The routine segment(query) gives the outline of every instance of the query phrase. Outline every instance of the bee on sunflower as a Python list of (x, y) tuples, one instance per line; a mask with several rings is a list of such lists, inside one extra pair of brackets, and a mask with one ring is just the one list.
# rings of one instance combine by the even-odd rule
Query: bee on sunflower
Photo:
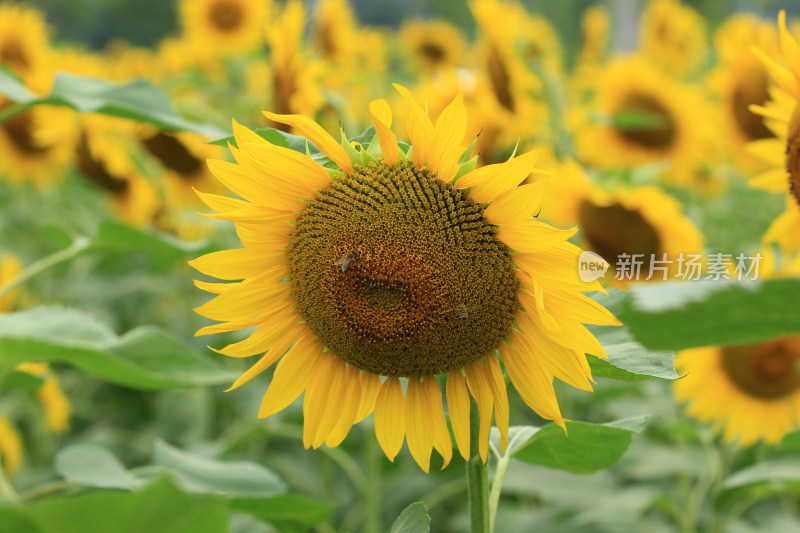
[[(230, 387), (237, 388), (278, 362), (258, 415), (266, 418), (288, 407), (303, 393), (305, 447), (338, 446), (354, 425), (373, 413), (377, 441), (393, 461), (405, 440), (414, 459), (427, 473), (434, 448), (448, 465), (453, 453), (438, 376), (444, 374), (445, 396), (458, 451), (467, 459), (470, 455), (470, 395), (475, 399), (480, 415), (478, 450), (485, 462), (492, 416), (501, 433), (501, 448), (507, 445), (509, 408), (501, 361), (524, 402), (541, 416), (565, 427), (553, 387), (553, 377), (585, 390), (591, 390), (591, 373), (585, 353), (605, 357), (603, 348), (583, 324), (620, 324), (610, 312), (581, 293), (603, 289), (598, 282), (580, 282), (577, 265), (580, 249), (567, 241), (577, 230), (560, 230), (531, 218), (539, 208), (542, 187), (521, 184), (535, 169), (537, 152), (524, 153), (504, 163), (475, 168), (465, 143), (467, 115), (459, 94), (434, 122), (404, 87), (395, 86), (405, 99), (410, 145), (399, 142), (392, 131), (392, 110), (385, 100), (375, 100), (368, 106), (376, 134), (372, 142), (354, 147), (344, 136), (340, 145), (316, 123), (305, 116), (266, 114), (272, 120), (290, 125), (331, 160), (326, 166), (299, 152), (273, 145), (234, 121), (236, 163), (209, 160), (210, 171), (242, 200), (201, 193), (201, 198), (219, 214), (209, 216), (234, 222), (244, 247), (209, 254), (189, 262), (197, 271), (232, 283), (197, 282), (198, 287), (217, 295), (195, 311), (221, 323), (200, 329), (198, 335), (256, 327), (247, 339), (218, 350), (224, 355), (239, 357), (263, 356)], [(347, 269), (340, 259), (352, 253)]]

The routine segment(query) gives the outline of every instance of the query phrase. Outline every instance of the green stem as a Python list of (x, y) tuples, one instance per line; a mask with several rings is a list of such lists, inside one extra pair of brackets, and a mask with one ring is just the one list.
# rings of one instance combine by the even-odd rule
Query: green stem
[(376, 439), (371, 435), (367, 435), (365, 439), (366, 445), (367, 479), (366, 490), (363, 495), (365, 499), (365, 520), (364, 529), (365, 533), (380, 533), (381, 529), (381, 508), (382, 494), (381, 479), (382, 461), (379, 453)]
[(0, 287), (0, 297), (4, 296), (14, 288), (42, 272), (60, 263), (70, 260), (91, 246), (88, 238), (84, 237), (79, 237), (68, 247), (43, 258), (31, 264), (21, 271), (16, 277), (6, 284)]
[(466, 464), (468, 497), (471, 533), (490, 533), (489, 492), (488, 465), (483, 462), (479, 454), (479, 426), (480, 416), (477, 406), (473, 401), (471, 406), (470, 425), (470, 459)]
[(19, 501), (19, 497), (16, 491), (13, 486), (7, 478), (1, 464), (0, 466), (0, 497), (4, 497), (10, 501), (15, 503)]

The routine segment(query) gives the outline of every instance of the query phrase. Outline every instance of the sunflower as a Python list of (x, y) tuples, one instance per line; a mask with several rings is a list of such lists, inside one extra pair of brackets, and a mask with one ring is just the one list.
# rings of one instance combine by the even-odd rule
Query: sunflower
[(42, 379), (42, 383), (36, 391), (37, 398), (43, 409), (45, 424), (50, 431), (57, 434), (63, 434), (69, 430), (69, 421), (72, 411), (72, 406), (61, 387), (59, 377), (52, 372), (47, 363), (22, 363), (16, 367), (16, 370), (27, 373)]
[(777, 243), (788, 252), (800, 251), (800, 122), (797, 111), (800, 100), (800, 46), (787, 30), (785, 12), (781, 11), (779, 18), (779, 35), (783, 58), (788, 69), (761, 50), (759, 55), (774, 84), (770, 91), (770, 101), (763, 106), (751, 106), (753, 111), (763, 116), (765, 124), (776, 137), (752, 141), (748, 147), (749, 151), (764, 161), (771, 168), (749, 180), (752, 186), (775, 192), (789, 192), (786, 211), (774, 221), (764, 238), (765, 243)]
[[(794, 335), (755, 344), (691, 349), (680, 352), (675, 357), (676, 368), (684, 377), (673, 382), (673, 389), (677, 400), (688, 403), (687, 413), (699, 420), (712, 423), (716, 431), (720, 432), (727, 441), (736, 441), (744, 447), (762, 440), (768, 443), (777, 443), (785, 435), (797, 427), (800, 416), (800, 336)], [(761, 278), (795, 276), (800, 275), (800, 255), (786, 261), (777, 272), (773, 254), (764, 250), (759, 274)]]
[(161, 203), (155, 188), (146, 178), (142, 177), (140, 168), (132, 150), (137, 144), (138, 127), (125, 120), (96, 114), (87, 114), (82, 117), (82, 132), (77, 149), (77, 165), (79, 169), (88, 180), (107, 194), (112, 207), (122, 221), (130, 225), (140, 227), (151, 225), (161, 208)]
[(377, 136), (356, 150), (345, 138), (340, 145), (309, 117), (266, 113), (273, 120), (291, 125), (331, 159), (329, 170), (304, 154), (270, 144), (234, 121), (237, 148), (231, 149), (238, 164), (209, 160), (212, 173), (243, 200), (200, 194), (220, 219), (233, 220), (245, 247), (208, 254), (190, 262), (198, 272), (235, 283), (196, 282), (200, 288), (218, 295), (195, 311), (221, 324), (204, 327), (198, 335), (256, 327), (248, 338), (218, 351), (233, 358), (265, 353), (231, 388), (237, 388), (279, 361), (258, 413), (263, 418), (283, 410), (303, 394), (305, 447), (338, 446), (353, 425), (374, 412), (375, 437), (392, 461), (405, 440), (415, 461), (427, 472), (434, 447), (448, 464), (453, 452), (437, 376), (444, 373), (447, 404), (458, 450), (469, 458), (470, 392), (480, 411), (479, 453), (486, 461), (492, 414), (506, 446), (508, 427), (508, 400), (499, 355), (523, 400), (541, 416), (565, 426), (553, 389), (553, 376), (590, 391), (591, 373), (584, 353), (605, 356), (603, 349), (581, 323), (619, 324), (613, 316), (580, 292), (602, 289), (598, 282), (581, 283), (577, 270), (578, 249), (566, 240), (576, 232), (559, 230), (531, 219), (542, 193), (539, 186), (516, 187), (535, 169), (536, 152), (525, 153), (507, 162), (471, 170), (475, 162), (462, 163), (467, 116), (459, 94), (434, 123), (404, 87), (396, 86), (406, 99), (410, 150), (391, 133), (392, 113), (386, 100), (374, 100), (369, 107)]
[(49, 69), (50, 59), (49, 30), (46, 24), (43, 14), (38, 10), (26, 6), (8, 2), (3, 2), (0, 6), (0, 64), (5, 65), (36, 92), (46, 92), (47, 88), (45, 81), (41, 74)]
[[(583, 246), (599, 254), (615, 269), (619, 256), (641, 254), (643, 263), (637, 281), (671, 279), (678, 274), (679, 258), (688, 254), (698, 254), (702, 251), (703, 237), (697, 228), (681, 211), (681, 204), (657, 187), (651, 186), (632, 188), (618, 187), (609, 192), (590, 182), (583, 168), (573, 160), (547, 166), (564, 178), (560, 180), (549, 180), (540, 216), (558, 226), (572, 226), (577, 224), (581, 231)], [(664, 266), (667, 270), (655, 270)]]
[(632, 56), (618, 58), (612, 61), (599, 73), (597, 82), (598, 92), (594, 102), (587, 105), (591, 110), (575, 124), (576, 147), (583, 160), (590, 165), (605, 169), (627, 168), (655, 163), (666, 163), (662, 176), (663, 180), (675, 185), (709, 188), (713, 185), (700, 180), (698, 170), (705, 165), (717, 149), (709, 106), (699, 88), (682, 84), (670, 78), (641, 57)]
[(0, 462), (4, 471), (8, 475), (13, 475), (19, 468), (22, 462), (23, 454), (23, 448), (21, 436), (16, 428), (7, 417), (0, 415)]
[[(8, 253), (0, 255), (0, 288), (17, 277), (22, 268), (22, 264), (18, 257), (13, 254)], [(9, 312), (13, 307), (16, 301), (17, 295), (17, 288), (0, 297), (0, 313)]]
[(459, 66), (464, 59), (466, 48), (466, 43), (460, 28), (441, 20), (421, 20), (417, 19), (405, 22), (401, 28), (400, 35), (406, 49), (416, 64), (420, 66), (427, 71), (433, 72), (443, 69)]
[(742, 150), (749, 141), (775, 137), (758, 115), (749, 110), (751, 105), (763, 105), (769, 98), (768, 89), (769, 77), (766, 69), (752, 51), (753, 47), (760, 49), (772, 57), (777, 56), (779, 49), (777, 33), (771, 24), (762, 21), (753, 15), (739, 14), (729, 19), (715, 34), (715, 45), (720, 63), (711, 76), (710, 85), (720, 101), (723, 122), (727, 125), (721, 131), (730, 133), (725, 136), (729, 143), (729, 150), (741, 168), (747, 171), (752, 171), (758, 169), (758, 161)]
[(181, 25), (185, 38), (196, 46), (223, 57), (247, 55), (262, 43), (264, 26), (270, 18), (272, 3), (267, 0), (181, 0), (179, 8)]
[(640, 28), (640, 48), (643, 54), (671, 74), (683, 75), (694, 71), (703, 59), (706, 52), (707, 44), (706, 28), (702, 17), (692, 8), (683, 4), (678, 0), (652, 0), (643, 13)]

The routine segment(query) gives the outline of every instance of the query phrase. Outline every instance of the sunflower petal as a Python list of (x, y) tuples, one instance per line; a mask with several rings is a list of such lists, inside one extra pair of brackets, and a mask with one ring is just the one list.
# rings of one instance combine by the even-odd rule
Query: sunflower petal
[(314, 144), (344, 171), (349, 172), (353, 170), (350, 159), (341, 145), (318, 124), (313, 120), (307, 117), (300, 115), (282, 115), (269, 112), (264, 112), (265, 116), (272, 121), (288, 125), (295, 129), (298, 133), (309, 140)]
[(480, 416), (479, 437), (479, 453), (482, 460), (485, 463), (488, 457), (488, 443), (492, 417), (493, 399), (490, 387), (486, 381), (480, 363), (476, 361), (466, 366), (466, 379), (469, 390), (476, 401), (479, 411)]
[(433, 446), (440, 453), (444, 459), (442, 469), (448, 465), (452, 458), (452, 442), (444, 414), (441, 389), (435, 376), (426, 376), (421, 384), (428, 408), (428, 415), (433, 437)]
[(398, 160), (399, 150), (398, 142), (396, 137), (390, 128), (392, 123), (392, 113), (388, 103), (383, 99), (378, 99), (373, 101), (369, 105), (369, 110), (371, 117), (379, 142), (384, 161), (390, 165), (396, 165)]
[(509, 406), (505, 382), (501, 368), (498, 360), (494, 354), (489, 354), (484, 359), (483, 369), (493, 397), (494, 415), (496, 424), (500, 433), (500, 453), (504, 452), (508, 443), (509, 415)]
[(541, 211), (542, 201), (548, 181), (541, 181), (536, 183), (521, 185), (504, 193), (491, 203), (484, 213), (484, 218), (489, 222), (499, 226), (521, 222)]
[(359, 378), (360, 384), (361, 396), (357, 413), (355, 423), (361, 422), (372, 413), (375, 407), (377, 396), (381, 387), (381, 381), (379, 376), (370, 372), (363, 372)]
[(345, 374), (344, 379), (346, 394), (344, 401), (341, 407), (341, 414), (335, 426), (324, 443), (329, 447), (336, 447), (342, 442), (349, 432), (356, 420), (357, 413), (360, 406), (361, 392), (361, 382), (358, 369), (354, 365), (349, 365)]
[(538, 155), (538, 151), (531, 151), (503, 163), (489, 165), (478, 168), (463, 176), (456, 182), (455, 187), (459, 189), (471, 188), (469, 195), (472, 200), (479, 203), (487, 203), (496, 200), (504, 193), (513, 189), (523, 182), (527, 176), (535, 171), (535, 165)]
[(297, 340), (294, 345), (283, 357), (276, 368), (271, 382), (263, 398), (258, 417), (265, 418), (286, 408), (299, 397), (305, 389), (310, 379), (314, 374), (314, 370), (320, 363), (323, 357), (333, 357), (329, 354), (324, 354), (321, 346), (311, 334)]
[(407, 444), (412, 456), (424, 472), (428, 473), (430, 466), (430, 458), (433, 447), (434, 438), (432, 429), (429, 425), (430, 409), (422, 384), (418, 378), (410, 378), (406, 392), (405, 411), (405, 423)]
[(378, 442), (389, 460), (393, 461), (402, 446), (405, 430), (405, 402), (402, 387), (397, 377), (390, 377), (382, 384), (377, 396), (375, 404), (375, 431)]
[(465, 379), (460, 369), (449, 372), (447, 377), (446, 386), (447, 405), (451, 424), (457, 445), (460, 453), (466, 462), (470, 456), (470, 400)]

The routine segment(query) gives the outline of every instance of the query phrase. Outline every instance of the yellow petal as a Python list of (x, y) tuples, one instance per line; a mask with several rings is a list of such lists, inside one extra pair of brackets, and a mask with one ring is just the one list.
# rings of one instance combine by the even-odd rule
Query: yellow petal
[(425, 111), (414, 99), (410, 92), (404, 87), (394, 83), (395, 89), (402, 95), (408, 104), (409, 110), (408, 117), (406, 123), (406, 129), (413, 148), (412, 153), (412, 161), (420, 167), (424, 166), (431, 161), (430, 153), (433, 147), (435, 136), (435, 129), (429, 117)]
[(552, 376), (548, 376), (546, 372), (532, 359), (526, 358), (521, 355), (513, 348), (506, 343), (502, 343), (499, 350), (509, 375), (511, 381), (525, 403), (539, 415), (547, 419), (563, 422), (552, 382)]
[(247, 357), (264, 352), (285, 335), (287, 331), (300, 322), (301, 318), (293, 309), (286, 309), (282, 312), (266, 318), (264, 324), (260, 326), (247, 338), (239, 342), (231, 344), (221, 349), (216, 351), (226, 356), (238, 358)]
[(295, 324), (292, 328), (287, 331), (285, 335), (271, 346), (265, 355), (236, 380), (231, 387), (226, 390), (226, 392), (232, 391), (253, 379), (267, 369), (289, 350), (293, 344), (306, 335), (312, 335), (306, 324)]
[(328, 353), (321, 361), (310, 380), (304, 394), (303, 403), (304, 420), (303, 425), (303, 444), (306, 449), (312, 446), (329, 403), (329, 395), (336, 371), (338, 360)]
[(405, 430), (405, 405), (402, 387), (397, 377), (389, 377), (382, 384), (375, 403), (375, 418), (374, 416), (376, 438), (388, 459), (392, 462), (402, 446)]
[(430, 429), (431, 429), (433, 438), (433, 447), (443, 456), (443, 469), (448, 465), (452, 458), (452, 442), (444, 414), (441, 389), (435, 376), (426, 376), (422, 383), (422, 390), (425, 396), (428, 409)]
[(358, 369), (354, 365), (349, 365), (344, 378), (346, 393), (343, 404), (340, 407), (341, 414), (335, 426), (326, 439), (325, 444), (329, 447), (336, 447), (342, 442), (349, 432), (355, 422), (360, 403), (361, 395), (361, 382)]
[(450, 104), (440, 114), (435, 125), (435, 137), (428, 164), (431, 170), (438, 173), (438, 178), (448, 183), (454, 178), (458, 168), (458, 161), (465, 149), (461, 146), (466, 133), (467, 119), (467, 113), (463, 101), (463, 95), (460, 91)]
[(521, 222), (540, 212), (542, 204), (542, 200), (548, 181), (542, 181), (531, 184), (525, 184), (505, 192), (489, 205), (484, 213), (484, 218), (493, 225), (503, 225)]
[(538, 151), (531, 151), (503, 163), (484, 166), (476, 169), (463, 176), (456, 182), (455, 187), (459, 189), (471, 188), (469, 195), (472, 200), (479, 203), (487, 203), (496, 200), (504, 193), (516, 187), (526, 179), (535, 169), (535, 165), (538, 155)]
[(335, 357), (331, 357), (336, 361), (328, 395), (324, 414), (313, 442), (313, 446), (315, 449), (322, 445), (335, 426), (341, 415), (342, 408), (346, 397), (346, 386), (345, 377), (347, 369), (345, 362)]
[(286, 353), (277, 366), (271, 382), (263, 398), (258, 417), (265, 418), (284, 409), (297, 399), (305, 389), (309, 380), (314, 374), (314, 369), (319, 365), (322, 358), (331, 356), (323, 353), (322, 347), (311, 334), (297, 340), (291, 349)]
[(433, 432), (430, 426), (430, 407), (427, 402), (426, 396), (422, 388), (422, 384), (418, 378), (410, 378), (406, 392), (405, 415), (406, 438), (409, 450), (412, 456), (425, 473), (429, 473), (430, 457), (433, 447)]
[(381, 381), (379, 376), (370, 372), (364, 371), (359, 378), (361, 394), (358, 409), (354, 423), (360, 422), (370, 415), (373, 411), (378, 393), (381, 387)]
[(449, 372), (446, 383), (446, 390), (448, 410), (451, 424), (457, 445), (461, 454), (465, 461), (468, 461), (470, 456), (470, 400), (464, 376), (459, 369)]
[(215, 211), (222, 212), (232, 211), (244, 208), (253, 205), (248, 202), (243, 200), (222, 196), (201, 192), (197, 190), (193, 190), (203, 202), (209, 207)]
[(383, 99), (378, 99), (371, 102), (369, 106), (369, 110), (371, 117), (379, 142), (384, 161), (390, 165), (396, 165), (398, 160), (399, 150), (398, 142), (396, 137), (390, 128), (392, 121), (392, 113), (388, 103)]
[(566, 230), (558, 229), (538, 221), (523, 221), (515, 224), (502, 226), (496, 230), (496, 237), (512, 249), (519, 252), (528, 253), (539, 252), (563, 243), (577, 233), (577, 228)]
[(791, 67), (796, 80), (798, 80), (798, 68), (800, 68), (800, 49), (797, 43), (786, 28), (786, 14), (784, 10), (780, 10), (778, 19), (779, 25), (780, 44), (783, 52), (783, 55)]
[[(302, 203), (296, 198), (287, 196), (281, 191), (276, 189), (276, 184), (271, 184), (264, 180), (257, 179), (257, 173), (250, 173), (242, 165), (219, 160), (208, 160), (208, 166), (210, 171), (224, 186), (237, 195), (254, 204), (279, 209), (286, 209)], [(232, 149), (235, 155), (236, 151)]]
[(353, 170), (350, 159), (342, 146), (319, 125), (313, 120), (307, 117), (300, 115), (281, 115), (269, 112), (264, 112), (264, 115), (271, 120), (288, 125), (295, 129), (300, 135), (306, 138), (315, 145), (344, 171), (349, 172)]
[(287, 260), (287, 251), (282, 249), (275, 250), (271, 249), (250, 247), (237, 249), (226, 250), (210, 253), (188, 262), (193, 268), (206, 275), (227, 280), (240, 280), (255, 277), (279, 268), (279, 264)]
[(278, 299), (282, 305), (295, 305), (291, 296), (292, 287), (288, 282), (275, 282), (260, 276), (254, 278), (250, 278), (233, 288), (218, 295), (205, 304), (194, 309), (200, 315), (217, 321), (236, 320), (254, 316), (269, 308)]
[(258, 163), (264, 166), (264, 171), (285, 183), (295, 183), (307, 189), (321, 189), (331, 184), (331, 177), (322, 166), (304, 154), (288, 148), (276, 146), (266, 142), (258, 144), (244, 143), (239, 146), (244, 150)]
[(483, 369), (485, 373), (485, 377), (491, 391), (493, 397), (493, 401), (495, 422), (500, 433), (500, 452), (503, 453), (507, 447), (508, 439), (509, 417), (509, 407), (505, 381), (499, 362), (495, 355), (489, 354), (484, 359)]
[(216, 283), (206, 282), (198, 280), (194, 280), (194, 285), (200, 289), (213, 294), (221, 294), (239, 284), (237, 283)]
[(476, 401), (479, 411), (480, 416), (479, 439), (478, 447), (481, 459), (485, 463), (488, 456), (488, 443), (491, 425), (493, 402), (491, 390), (485, 379), (484, 374), (479, 362), (474, 362), (466, 365), (466, 379), (469, 390)]

